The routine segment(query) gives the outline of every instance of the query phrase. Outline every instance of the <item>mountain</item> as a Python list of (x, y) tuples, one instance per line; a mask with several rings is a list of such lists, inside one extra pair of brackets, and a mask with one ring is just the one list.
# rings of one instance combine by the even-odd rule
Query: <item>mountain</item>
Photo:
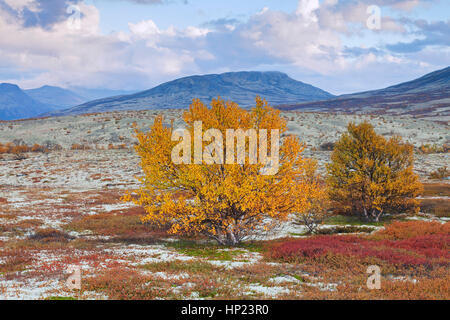
[(103, 89), (94, 89), (79, 87), (70, 87), (70, 90), (76, 94), (82, 97), (86, 100), (82, 102), (86, 102), (102, 98), (123, 95), (127, 95), (135, 93), (136, 91), (117, 90)]
[(417, 79), (396, 85), (383, 89), (345, 95), (323, 101), (295, 104), (284, 104), (278, 108), (285, 110), (321, 111), (371, 113), (412, 114), (418, 116), (436, 117), (443, 116), (450, 116), (450, 67), (448, 67), (425, 75)]
[(220, 96), (224, 99), (236, 102), (243, 107), (248, 107), (254, 105), (256, 96), (259, 95), (267, 99), (270, 104), (275, 105), (327, 99), (334, 97), (331, 94), (313, 86), (293, 79), (283, 73), (277, 72), (234, 72), (228, 73), (186, 77), (162, 84), (149, 90), (129, 95), (124, 95), (96, 100), (66, 110), (49, 113), (49, 115), (61, 115), (91, 113), (124, 110), (134, 110), (180, 108), (187, 108), (191, 103), (193, 98), (199, 98), (205, 103), (209, 103), (214, 98)]
[(75, 106), (83, 103), (89, 100), (69, 90), (58, 87), (50, 86), (44, 86), (39, 88), (27, 90), (23, 91), (35, 100), (47, 105), (52, 106), (57, 109), (65, 108)]
[[(104, 89), (87, 89), (83, 88), (65, 89), (58, 87), (46, 85), (35, 89), (23, 90), (15, 84), (3, 83), (0, 86), (0, 120), (14, 120), (34, 117), (79, 105), (87, 101), (101, 97), (105, 97), (113, 94), (127, 92), (125, 91), (116, 91)], [(86, 93), (86, 96), (78, 93)]]
[(35, 100), (28, 95), (16, 85), (7, 83), (0, 83), (0, 120), (10, 120), (28, 118), (33, 117), (53, 109), (47, 105)]

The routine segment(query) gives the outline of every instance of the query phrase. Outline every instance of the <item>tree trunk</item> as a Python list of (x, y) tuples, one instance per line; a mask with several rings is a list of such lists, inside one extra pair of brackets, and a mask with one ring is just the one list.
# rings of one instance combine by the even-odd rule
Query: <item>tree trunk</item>
[(371, 220), (370, 219), (368, 215), (367, 209), (365, 208), (363, 208), (364, 216), (365, 220), (367, 221)]
[(232, 231), (228, 231), (227, 234), (227, 244), (231, 246), (234, 246), (238, 244), (238, 242), (235, 235)]
[(379, 214), (377, 216), (376, 214), (376, 218), (375, 221), (378, 222), (379, 222), (379, 220), (383, 212), (383, 210), (380, 210)]

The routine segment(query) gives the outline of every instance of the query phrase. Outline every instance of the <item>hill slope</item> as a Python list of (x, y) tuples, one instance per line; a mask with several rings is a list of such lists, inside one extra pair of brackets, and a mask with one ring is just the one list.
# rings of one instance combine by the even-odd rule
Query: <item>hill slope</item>
[(58, 109), (65, 108), (78, 105), (83, 103), (89, 100), (69, 90), (58, 87), (50, 86), (44, 86), (39, 88), (27, 90), (23, 91), (35, 100), (48, 105), (53, 106)]
[(235, 101), (245, 108), (254, 105), (256, 94), (264, 97), (273, 105), (328, 99), (334, 96), (327, 92), (308, 84), (295, 80), (280, 72), (236, 72), (230, 73), (186, 77), (162, 84), (152, 89), (129, 95), (125, 95), (96, 100), (67, 110), (52, 113), (49, 115), (62, 115), (127, 110), (165, 109), (170, 108), (187, 108), (194, 98), (200, 98), (203, 102), (208, 103), (214, 98), (220, 95), (223, 99)]
[(450, 116), (450, 67), (427, 74), (420, 78), (383, 89), (340, 96), (336, 98), (309, 103), (293, 104), (280, 105), (280, 109), (287, 110), (322, 111), (374, 113), (413, 114), (420, 116), (432, 116), (436, 117), (443, 116)]
[(7, 120), (22, 119), (27, 118), (34, 117), (44, 112), (47, 112), (53, 109), (47, 105), (35, 100), (29, 96), (22, 90), (16, 85), (7, 83), (2, 83), (0, 86), (0, 120)]

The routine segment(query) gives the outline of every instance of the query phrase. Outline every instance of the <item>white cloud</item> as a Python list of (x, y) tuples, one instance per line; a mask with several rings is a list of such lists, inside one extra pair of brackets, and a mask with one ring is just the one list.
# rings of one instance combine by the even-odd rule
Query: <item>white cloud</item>
[(315, 13), (315, 11), (319, 9), (319, 0), (299, 0), (299, 1), (296, 13), (297, 15), (302, 17), (306, 25), (307, 24), (313, 22), (317, 22), (317, 17)]
[[(113, 89), (127, 89), (144, 88), (184, 75), (244, 69), (275, 69), (279, 67), (302, 80), (317, 79), (312, 83), (334, 92), (347, 89), (342, 79), (350, 79), (349, 85), (360, 85), (361, 79), (369, 79), (375, 70), (397, 69), (409, 77), (408, 73), (430, 71), (438, 65), (432, 62), (440, 53), (429, 49), (410, 55), (390, 52), (374, 39), (365, 44), (362, 40), (371, 39), (365, 26), (367, 15), (367, 4), (374, 1), (381, 5), (396, 5), (399, 1), (383, 0), (357, 0), (350, 2), (331, 0), (299, 0), (297, 11), (290, 13), (279, 12), (265, 8), (244, 22), (227, 23), (220, 29), (194, 26), (178, 29), (172, 26), (162, 30), (153, 20), (129, 22), (129, 31), (106, 35), (100, 32), (100, 15), (96, 7), (82, 2), (78, 4), (82, 12), (80, 29), (74, 29), (63, 19), (47, 27), (36, 25), (25, 27), (17, 17), (0, 9), (0, 67), (9, 71), (7, 78), (0, 81), (16, 82), (25, 87), (33, 87), (45, 84), (67, 86), (107, 87)], [(407, 33), (403, 23), (389, 16), (382, 16), (382, 30), (374, 34), (382, 35)], [(14, 1), (16, 11), (36, 4), (33, 0)], [(405, 0), (399, 8), (405, 10), (416, 4)], [(333, 89), (328, 79), (335, 79), (337, 84)], [(349, 42), (361, 50), (348, 49)], [(318, 73), (325, 80), (317, 80)]]
[(34, 11), (38, 11), (38, 7), (34, 0), (4, 0), (6, 4), (7, 4), (12, 8), (15, 10), (23, 10), (23, 8), (28, 7), (32, 10)]

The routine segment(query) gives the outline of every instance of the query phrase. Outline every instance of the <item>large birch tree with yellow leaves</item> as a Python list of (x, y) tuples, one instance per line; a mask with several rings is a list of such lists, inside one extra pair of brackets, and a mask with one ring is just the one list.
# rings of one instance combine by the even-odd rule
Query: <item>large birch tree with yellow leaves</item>
[[(190, 136), (178, 134), (173, 126), (164, 125), (163, 116), (157, 116), (149, 132), (135, 131), (138, 142), (135, 149), (140, 157), (143, 175), (140, 179), (141, 187), (125, 196), (125, 201), (132, 201), (145, 208), (146, 214), (141, 220), (144, 222), (168, 227), (171, 234), (205, 235), (223, 245), (235, 245), (256, 232), (267, 230), (274, 226), (274, 222), (284, 220), (292, 213), (302, 213), (308, 210), (320, 197), (324, 197), (324, 190), (317, 179), (311, 179), (311, 173), (315, 168), (315, 162), (302, 157), (304, 146), (297, 137), (283, 134), (286, 130), (286, 123), (278, 111), (270, 107), (266, 101), (257, 96), (256, 107), (250, 110), (241, 109), (235, 102), (213, 99), (209, 108), (199, 100), (194, 100), (183, 116), (186, 131)], [(229, 129), (245, 131), (249, 129), (256, 129), (261, 143), (261, 132), (267, 131), (267, 144), (258, 144), (256, 150), (260, 157), (274, 152), (273, 137), (268, 133), (275, 129), (281, 134), (277, 168), (271, 175), (263, 172), (268, 165), (264, 162), (253, 163), (250, 158), (252, 146), (248, 136), (243, 145), (250, 152), (245, 152), (244, 161), (233, 164), (219, 161), (229, 157), (229, 149), (234, 147), (234, 137), (232, 145), (218, 141), (218, 136), (226, 136)], [(202, 159), (197, 159), (189, 151), (200, 147), (194, 145), (195, 130), (200, 130), (203, 138), (201, 142)], [(173, 161), (175, 151), (184, 161)], [(211, 144), (223, 148), (212, 148)], [(201, 121), (201, 128), (197, 125)]]
[(376, 133), (372, 125), (366, 121), (358, 125), (351, 122), (348, 126), (348, 131), (342, 135), (340, 139), (335, 145), (331, 158), (331, 163), (327, 166), (328, 172), (328, 182), (331, 200), (333, 200), (339, 209), (352, 214), (359, 214), (367, 220), (379, 221), (383, 213), (395, 213), (418, 210), (418, 202), (416, 198), (422, 190), (422, 186), (417, 175), (413, 171), (413, 146), (402, 142), (401, 137), (397, 136), (387, 139)]

